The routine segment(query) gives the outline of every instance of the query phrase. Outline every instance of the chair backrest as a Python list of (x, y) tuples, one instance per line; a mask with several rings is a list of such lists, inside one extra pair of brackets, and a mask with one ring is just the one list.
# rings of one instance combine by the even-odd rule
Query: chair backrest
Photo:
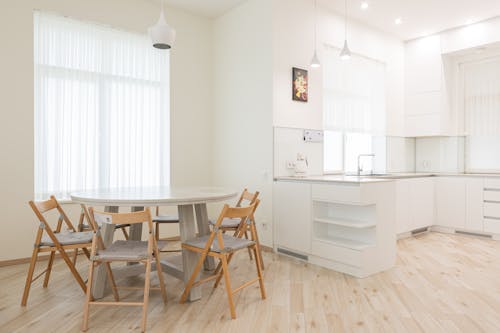
[(222, 222), (225, 218), (241, 219), (240, 224), (241, 226), (249, 219), (251, 219), (258, 203), (254, 203), (250, 205), (243, 207), (230, 207), (229, 205), (225, 204), (217, 220), (206, 244), (205, 250), (208, 251), (214, 240), (217, 236), (219, 247), (224, 250), (224, 244), (222, 234), (222, 229), (220, 229)]
[[(48, 200), (35, 202), (33, 201), (29, 201), (29, 204), (32, 209), (37, 217), (39, 221), (44, 227), (50, 231), (61, 232), (62, 222), (64, 222), (71, 231), (76, 231), (72, 223), (65, 212), (62, 208), (57, 200), (53, 195)], [(48, 222), (45, 217), (44, 214), (55, 209), (58, 211), (59, 215), (58, 221), (55, 230), (53, 230)]]
[(259, 191), (257, 191), (254, 193), (249, 192), (246, 187), (241, 194), (239, 199), (236, 205), (236, 207), (241, 207), (244, 201), (247, 201), (249, 205), (250, 205), (254, 204), (257, 199), (257, 198), (259, 195)]
[(131, 224), (142, 223), (147, 222), (152, 228), (152, 218), (150, 210), (151, 209), (147, 207), (144, 211), (139, 211), (127, 213), (115, 213), (95, 211), (92, 207), (89, 210), (89, 214), (94, 223), (122, 224)]

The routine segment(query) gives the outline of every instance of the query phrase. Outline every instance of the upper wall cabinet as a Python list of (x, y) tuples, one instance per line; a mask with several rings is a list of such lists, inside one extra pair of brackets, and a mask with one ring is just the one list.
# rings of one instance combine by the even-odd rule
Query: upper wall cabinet
[(436, 35), (407, 42), (405, 50), (406, 89), (409, 94), (417, 94), (425, 92), (441, 91), (442, 69), (440, 36)]
[(407, 136), (428, 136), (445, 135), (449, 133), (448, 108), (446, 86), (442, 56), (440, 36), (436, 35), (407, 42), (405, 46), (405, 127)]

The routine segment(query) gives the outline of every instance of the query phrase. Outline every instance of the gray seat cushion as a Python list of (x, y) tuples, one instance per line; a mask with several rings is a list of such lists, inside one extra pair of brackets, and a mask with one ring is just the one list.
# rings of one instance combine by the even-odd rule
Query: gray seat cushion
[[(82, 232), (68, 232), (54, 233), (57, 239), (61, 245), (69, 245), (90, 243), (92, 242), (93, 232), (91, 231), (86, 231)], [(44, 233), (42, 237), (41, 244), (43, 246), (53, 246), (55, 245), (51, 239), (48, 235)]]
[[(239, 218), (224, 218), (221, 224), (221, 227), (226, 228), (237, 228), (239, 225), (241, 221), (241, 219)], [(216, 220), (209, 219), (209, 223), (212, 225), (215, 225), (216, 221)]]
[[(101, 260), (120, 261), (125, 260), (129, 261), (138, 260), (143, 260), (148, 258), (148, 241), (128, 240), (119, 240), (114, 242), (104, 250), (99, 250), (96, 256), (95, 255), (95, 260)], [(161, 241), (158, 242), (158, 247), (161, 248), (165, 246), (167, 242)]]
[[(230, 252), (245, 248), (249, 246), (254, 244), (255, 242), (251, 240), (239, 238), (224, 234), (222, 234), (224, 246), (227, 252)], [(209, 235), (198, 237), (187, 241), (182, 244), (192, 246), (198, 248), (203, 249), (208, 241)], [(220, 253), (221, 251), (220, 246), (219, 248), (218, 239), (216, 235), (211, 246), (211, 251)]]
[(160, 223), (179, 223), (179, 217), (176, 215), (162, 215), (158, 216), (154, 216), (152, 219), (153, 222)]

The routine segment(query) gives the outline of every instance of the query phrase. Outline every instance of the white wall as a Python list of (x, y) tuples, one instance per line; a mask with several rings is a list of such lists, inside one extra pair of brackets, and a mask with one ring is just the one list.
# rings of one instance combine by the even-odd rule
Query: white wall
[[(33, 9), (46, 10), (80, 19), (104, 23), (120, 29), (145, 33), (148, 27), (156, 22), (159, 14), (158, 3), (141, 0), (23, 0), (23, 1), (0, 1), (0, 42), (2, 46), (0, 58), (0, 109), (2, 113), (0, 132), (2, 162), (0, 178), (1, 189), (0, 198), (3, 203), (2, 230), (0, 234), (0, 261), (10, 259), (30, 256), (36, 228), (35, 217), (27, 204), (33, 197), (33, 102)], [(177, 30), (177, 41), (171, 56), (171, 161), (172, 183), (177, 185), (210, 184), (212, 179), (212, 117), (212, 85), (213, 81), (212, 58), (212, 21), (197, 17), (180, 10), (166, 8), (167, 19)], [(79, 211), (72, 209), (72, 217)]]
[(227, 186), (239, 190), (246, 187), (251, 191), (259, 190), (262, 203), (256, 214), (260, 238), (265, 245), (272, 246), (272, 161), (273, 157), (272, 106), (272, 50), (271, 25), (272, 19), (268, 0), (249, 0), (215, 20), (214, 29), (214, 110), (213, 181), (217, 186)]
[[(312, 0), (273, 0), (273, 24), (274, 104), (274, 126), (299, 128), (322, 129), (322, 94), (322, 68), (313, 69), (309, 66), (314, 50), (313, 40), (314, 28), (314, 13)], [(354, 21), (348, 21), (348, 39), (351, 50), (355, 53), (381, 61), (386, 64), (387, 122), (388, 135), (403, 135), (404, 113), (403, 87), (404, 79), (404, 46), (402, 42), (391, 36)], [(317, 38), (318, 54), (321, 62), (325, 44), (341, 48), (344, 40), (344, 17), (318, 6)], [(291, 73), (292, 67), (299, 67), (309, 70), (309, 102), (305, 103), (293, 101), (291, 97)]]

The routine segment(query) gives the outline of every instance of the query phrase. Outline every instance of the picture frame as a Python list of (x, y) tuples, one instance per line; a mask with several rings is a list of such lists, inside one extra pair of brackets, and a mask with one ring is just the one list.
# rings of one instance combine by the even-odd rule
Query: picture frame
[(308, 102), (308, 71), (304, 69), (293, 67), (292, 70), (292, 99), (295, 101), (304, 102)]

